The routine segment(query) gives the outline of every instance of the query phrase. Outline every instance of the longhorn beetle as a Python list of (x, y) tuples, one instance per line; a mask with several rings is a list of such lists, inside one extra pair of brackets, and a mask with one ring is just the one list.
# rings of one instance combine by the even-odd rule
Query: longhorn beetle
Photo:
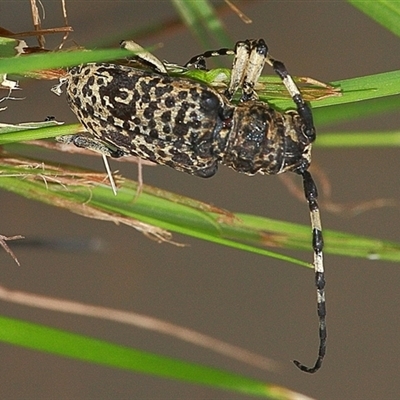
[[(214, 176), (220, 163), (247, 175), (261, 174), (270, 175), (292, 171), (302, 176), (305, 196), (310, 210), (314, 257), (315, 281), (317, 289), (317, 309), (319, 321), (319, 349), (317, 359), (313, 367), (308, 367), (295, 360), (294, 364), (303, 371), (313, 373), (320, 369), (325, 354), (327, 333), (325, 321), (325, 285), (323, 261), (323, 242), (316, 186), (308, 170), (311, 160), (311, 148), (316, 136), (311, 109), (303, 99), (299, 90), (283, 63), (272, 58), (263, 39), (239, 41), (233, 50), (210, 51), (194, 57), (186, 65), (205, 69), (205, 58), (216, 55), (235, 54), (229, 85), (224, 94), (205, 84), (187, 78), (169, 76), (164, 64), (132, 41), (121, 42), (123, 47), (142, 51), (135, 56), (147, 68), (137, 68), (115, 64), (93, 63), (70, 68), (67, 74), (67, 102), (88, 133), (69, 136), (69, 140), (78, 146), (95, 150), (112, 157), (134, 155), (203, 178)], [(266, 62), (281, 79), (296, 106), (296, 111), (279, 112), (266, 103), (257, 100), (257, 95), (254, 89)], [(241, 93), (238, 105), (232, 102), (233, 97), (239, 89)]]

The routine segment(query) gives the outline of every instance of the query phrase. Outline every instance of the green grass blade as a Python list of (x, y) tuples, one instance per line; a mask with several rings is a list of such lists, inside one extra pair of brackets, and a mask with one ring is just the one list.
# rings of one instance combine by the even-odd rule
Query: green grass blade
[[(383, 131), (381, 132), (329, 132), (320, 134), (314, 146), (319, 147), (329, 147), (346, 148), (351, 147), (355, 148), (372, 147), (398, 147), (400, 144), (400, 131), (395, 131), (391, 132)], [(17, 127), (23, 129), (15, 131), (15, 125), (10, 125), (2, 126), (0, 123), (0, 146), (8, 144), (21, 142), (31, 140), (48, 139), (57, 136), (76, 134), (81, 129), (81, 124), (55, 125), (50, 121), (46, 123), (42, 122), (37, 123), (40, 128), (35, 128), (35, 123), (30, 124), (18, 125)], [(42, 124), (51, 126), (40, 127)], [(26, 129), (26, 126), (31, 126), (31, 129)]]
[(233, 44), (226, 32), (214, 9), (208, 0), (198, 0), (194, 1), (182, 0), (172, 0), (172, 2), (182, 19), (197, 39), (204, 49), (213, 49), (216, 45), (220, 47), (231, 47)]
[[(110, 188), (102, 183), (104, 175), (65, 166), (46, 164), (32, 160), (2, 155), (0, 187), (29, 198), (68, 209), (76, 213), (129, 224), (143, 231), (143, 226), (138, 226), (137, 221), (171, 231), (239, 249), (249, 251), (311, 268), (311, 264), (265, 249), (269, 247), (310, 251), (311, 239), (310, 227), (266, 218), (242, 214), (235, 215), (200, 202), (144, 185), (141, 195), (134, 201), (137, 188), (136, 183), (122, 178), (117, 179), (120, 184), (118, 195), (114, 196)], [(352, 257), (371, 258), (399, 262), (400, 258), (400, 244), (391, 242), (333, 231), (323, 231), (326, 238), (326, 253), (338, 254)], [(160, 239), (164, 233), (154, 232), (149, 228), (148, 233), (155, 235)]]
[(354, 78), (338, 81), (332, 83), (333, 86), (339, 86), (342, 90), (343, 96), (324, 99), (318, 102), (321, 107), (329, 105), (357, 102), (359, 101), (396, 95), (400, 94), (400, 70), (396, 70), (367, 76)]
[[(335, 96), (317, 100), (311, 102), (314, 110), (320, 108), (355, 103), (362, 101), (388, 97), (400, 94), (400, 70), (387, 72), (332, 82), (331, 85), (341, 89), (341, 96)], [(267, 75), (262, 75), (259, 80), (267, 87), (259, 95), (260, 100), (267, 101), (272, 104), (281, 109), (294, 108), (293, 103), (287, 95), (286, 90), (278, 77)], [(230, 75), (230, 70), (225, 68), (217, 68), (209, 71), (193, 70), (188, 71), (184, 75), (197, 80), (210, 84), (222, 83), (227, 85)], [(276, 91), (278, 83), (280, 90)], [(395, 106), (391, 106), (392, 111)], [(391, 100), (397, 100), (396, 98)]]
[[(325, 246), (323, 251), (327, 254), (334, 254), (373, 260), (383, 260), (395, 262), (400, 262), (400, 243), (386, 241), (327, 229), (324, 229)], [(280, 236), (278, 234), (287, 235), (287, 240), (285, 243), (285, 247), (308, 251), (309, 245), (310, 226), (301, 225), (282, 221), (273, 220), (257, 216), (242, 214), (236, 214), (247, 228), (261, 229), (266, 226), (270, 229), (272, 228), (275, 235)]]
[[(332, 82), (331, 84), (336, 87), (340, 87), (342, 92), (342, 96), (332, 97), (315, 101), (312, 102), (313, 109), (342, 104), (356, 103), (361, 101), (386, 97), (400, 94), (400, 70), (396, 70), (367, 76), (354, 78)], [(290, 105), (290, 102), (270, 100), (271, 103), (281, 108), (282, 108), (282, 104)]]
[(386, 0), (362, 1), (356, 0), (348, 0), (349, 3), (389, 30), (396, 35), (400, 37), (400, 1)]
[[(33, 140), (46, 139), (64, 135), (75, 134), (81, 129), (81, 125), (79, 124), (58, 125), (51, 121), (46, 122), (48, 123), (27, 123), (16, 126), (7, 125), (3, 127), (0, 123), (0, 145), (4, 145), (13, 143)], [(49, 126), (41, 126), (43, 125), (51, 125)], [(29, 125), (30, 129), (26, 129)]]
[[(192, 7), (194, 13), (198, 15), (203, 22), (204, 26), (208, 33), (210, 37), (212, 37), (215, 44), (220, 47), (233, 47), (234, 43), (227, 33), (222, 22), (219, 18), (214, 8), (209, 0), (188, 1), (186, 0), (188, 6)], [(206, 48), (207, 51), (210, 48)]]
[(26, 348), (109, 367), (181, 381), (200, 385), (272, 399), (293, 399), (295, 394), (287, 389), (214, 368), (204, 366), (126, 347), (85, 336), (56, 329), (41, 325), (0, 316), (0, 341), (10, 344)]
[[(400, 112), (400, 98), (395, 96), (400, 94), (400, 71), (393, 71), (361, 77), (332, 82), (332, 86), (340, 87), (342, 91), (342, 96), (332, 97), (311, 102), (312, 104), (315, 125), (319, 127), (325, 124), (342, 122), (364, 117), (368, 117), (386, 112)], [(289, 108), (293, 109), (293, 104), (287, 101), (271, 99), (267, 100), (278, 108), (285, 110)], [(322, 135), (320, 135), (317, 140), (318, 143)]]
[(381, 132), (350, 132), (324, 133), (319, 135), (315, 145), (316, 147), (335, 148), (353, 148), (376, 147), (400, 147), (400, 131), (394, 131), (390, 132), (386, 131)]
[[(389, 96), (381, 98), (367, 100), (359, 102), (341, 104), (319, 108), (313, 108), (313, 115), (315, 124), (318, 128), (325, 125), (364, 118), (368, 118), (384, 114), (384, 113), (397, 112), (400, 110), (400, 96)], [(318, 102), (314, 102), (314, 106), (318, 104)]]
[[(229, 230), (230, 223), (221, 224), (219, 220), (224, 219), (230, 221), (236, 217), (223, 211), (208, 212), (203, 210), (217, 210), (216, 208), (197, 201), (144, 185), (143, 192), (134, 203), (137, 187), (136, 183), (124, 179), (124, 185), (118, 189), (118, 195), (114, 197), (110, 187), (98, 183), (104, 179), (104, 175), (66, 167), (50, 166), (48, 162), (45, 168), (40, 162), (40, 168), (35, 171), (35, 165), (39, 165), (31, 160), (11, 157), (13, 158), (4, 158), (0, 170), (0, 187), (28, 198), (41, 201), (48, 204), (58, 206), (79, 214), (89, 215), (94, 214), (106, 219), (116, 222), (128, 223), (126, 217), (132, 226), (137, 226), (136, 221), (179, 233), (272, 257), (304, 266), (309, 266), (305, 262), (267, 250), (254, 244), (272, 240), (267, 233), (260, 232), (252, 228), (248, 229), (239, 227), (234, 228), (233, 233)], [(149, 230), (147, 234), (154, 235), (159, 239), (163, 239), (163, 234)], [(13, 163), (22, 163), (27, 168), (13, 167)], [(274, 240), (282, 241), (281, 235)], [(80, 180), (87, 182), (81, 185)], [(143, 231), (142, 225), (137, 228)], [(97, 175), (97, 179), (93, 179), (93, 175)], [(227, 228), (224, 232), (223, 226)]]
[(97, 62), (120, 59), (133, 54), (125, 49), (100, 49), (98, 50), (82, 50), (55, 52), (40, 54), (34, 54), (26, 56), (7, 58), (0, 59), (0, 73), (15, 74), (23, 74), (28, 72), (54, 68), (67, 67), (84, 63)]

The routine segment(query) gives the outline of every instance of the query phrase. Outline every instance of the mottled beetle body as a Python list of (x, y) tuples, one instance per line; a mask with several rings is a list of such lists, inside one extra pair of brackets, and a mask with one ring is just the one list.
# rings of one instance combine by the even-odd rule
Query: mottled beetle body
[[(308, 367), (297, 361), (295, 365), (305, 372), (314, 373), (320, 368), (325, 355), (327, 333), (325, 319), (325, 285), (323, 261), (323, 240), (316, 186), (308, 169), (311, 159), (311, 147), (316, 135), (310, 107), (303, 99), (297, 86), (282, 62), (272, 59), (264, 41), (260, 39), (238, 42), (234, 51), (227, 49), (207, 52), (192, 58), (185, 66), (193, 65), (198, 68), (205, 68), (205, 58), (216, 55), (234, 54), (234, 59), (229, 86), (223, 94), (208, 85), (186, 78), (169, 76), (165, 65), (134, 42), (123, 42), (126, 48), (141, 53), (134, 56), (148, 68), (142, 69), (113, 64), (89, 64), (69, 69), (67, 75), (67, 97), (69, 105), (87, 131), (63, 140), (72, 141), (76, 146), (89, 148), (113, 157), (133, 155), (200, 177), (209, 177), (215, 174), (220, 163), (240, 172), (251, 175), (258, 173), (269, 175), (292, 171), (302, 176), (305, 195), (310, 211), (314, 257), (313, 263), (317, 290), (317, 311), (319, 319), (319, 347), (317, 359), (313, 367)], [(270, 64), (285, 86), (296, 106), (296, 111), (279, 112), (266, 103), (257, 100), (257, 95), (254, 89), (265, 63)], [(241, 93), (238, 105), (231, 102), (238, 89)]]
[(124, 155), (134, 155), (188, 173), (202, 177), (209, 177), (216, 174), (219, 162), (245, 174), (274, 174), (309, 167), (311, 145), (301, 130), (302, 123), (296, 111), (284, 114), (278, 112), (265, 103), (257, 101), (248, 101), (235, 106), (223, 95), (205, 84), (191, 80), (114, 64), (88, 64), (70, 69), (67, 84), (67, 97), (69, 105), (88, 132), (110, 146), (122, 151)]

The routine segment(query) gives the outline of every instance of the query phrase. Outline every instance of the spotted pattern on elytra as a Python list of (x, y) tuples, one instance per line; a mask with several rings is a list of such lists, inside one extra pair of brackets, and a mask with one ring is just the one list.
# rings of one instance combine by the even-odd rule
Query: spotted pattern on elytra
[(222, 94), (205, 84), (185, 78), (171, 76), (121, 65), (100, 63), (77, 66), (69, 70), (67, 84), (67, 99), (71, 108), (88, 132), (105, 143), (116, 147), (125, 155), (134, 155), (190, 174), (206, 177), (214, 175), (220, 163), (247, 174), (274, 174), (296, 169), (300, 165), (309, 164), (311, 143), (299, 143), (301, 123), (297, 112), (280, 113), (265, 103), (257, 101), (244, 102), (235, 106)]

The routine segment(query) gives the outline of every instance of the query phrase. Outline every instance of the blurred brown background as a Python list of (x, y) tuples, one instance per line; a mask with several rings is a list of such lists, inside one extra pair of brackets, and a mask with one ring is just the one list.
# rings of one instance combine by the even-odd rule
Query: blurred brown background
[[(1, 234), (23, 234), (26, 238), (97, 239), (106, 244), (102, 252), (78, 251), (67, 252), (12, 245), (22, 265), (19, 269), (2, 250), (0, 274), (2, 284), (10, 288), (143, 313), (194, 329), (280, 361), (282, 368), (278, 373), (266, 373), (210, 352), (161, 335), (101, 321), (27, 308), (1, 302), (1, 313), (137, 348), (222, 368), (281, 385), (319, 399), (400, 399), (399, 358), (399, 265), (326, 255), (328, 328), (327, 356), (322, 370), (313, 376), (301, 373), (289, 362), (294, 358), (312, 365), (317, 349), (317, 325), (313, 272), (291, 264), (176, 235), (175, 239), (190, 245), (183, 248), (152, 242), (131, 228), (88, 219), (1, 191)], [(292, 74), (330, 81), (399, 69), (400, 40), (345, 2), (317, 1), (254, 1), (241, 8), (253, 19), (253, 24), (245, 25), (232, 13), (223, 18), (233, 42), (247, 38), (265, 37), (273, 56), (285, 62)], [(0, 397), (4, 399), (107, 399), (111, 398), (194, 399), (241, 399), (247, 397), (186, 384), (102, 367), (0, 344)], [(251, 213), (294, 222), (309, 224), (308, 206), (293, 198), (277, 177), (246, 177), (224, 168), (211, 180), (203, 180), (162, 167), (144, 169), (145, 183), (211, 203), (232, 211)], [(360, 202), (379, 197), (399, 199), (399, 149), (328, 150), (315, 148), (312, 159), (328, 174), (337, 201)], [(67, 1), (69, 20), (75, 31), (69, 38), (81, 45), (99, 42), (101, 38), (115, 36), (115, 45), (122, 38), (121, 33), (172, 18), (176, 15), (169, 1)], [(0, 115), (3, 122), (40, 121), (50, 114), (67, 123), (76, 121), (64, 99), (55, 97), (49, 90), (53, 82), (22, 81), (24, 102), (8, 102), (8, 110)], [(381, 208), (353, 217), (339, 217), (322, 210), (323, 227), (385, 239), (400, 241), (399, 208)], [(155, 55), (180, 63), (203, 50), (184, 27), (178, 30), (140, 41), (142, 45), (165, 44)], [(14, 31), (26, 31), (32, 28), (29, 1), (0, 1), (0, 25)], [(398, 129), (400, 121), (398, 113), (318, 130), (320, 135), (329, 130), (381, 130)], [(46, 11), (45, 28), (63, 25), (60, 2), (42, 0)], [(103, 171), (101, 160), (54, 154), (53, 159), (88, 166)], [(136, 168), (126, 164), (112, 164), (113, 168), (134, 179), (137, 175)], [(293, 256), (312, 261), (311, 247), (308, 253), (290, 252)], [(61, 38), (48, 38), (48, 47), (56, 46)]]

